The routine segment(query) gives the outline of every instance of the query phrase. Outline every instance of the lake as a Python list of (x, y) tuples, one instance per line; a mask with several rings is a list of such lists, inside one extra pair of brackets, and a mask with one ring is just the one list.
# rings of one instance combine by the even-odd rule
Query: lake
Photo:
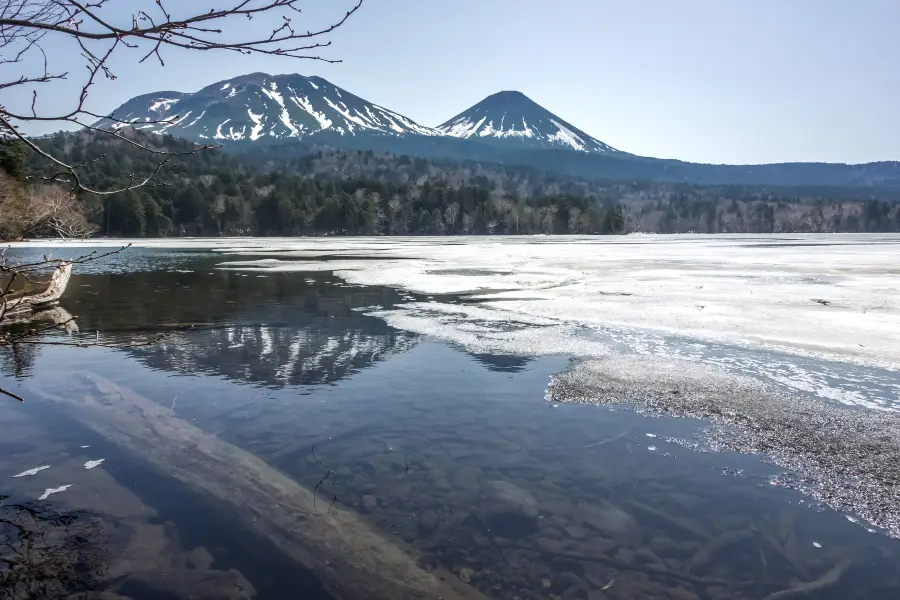
[[(900, 590), (900, 420), (900, 236), (627, 236), (618, 238), (254, 239), (147, 241), (97, 262), (78, 265), (59, 308), (70, 329), (0, 354), (0, 386), (27, 398), (0, 401), (0, 598), (212, 599), (491, 598), (505, 599), (885, 599)], [(117, 241), (57, 244), (56, 255), (73, 256)], [(7, 255), (40, 257), (47, 247), (18, 243)]]

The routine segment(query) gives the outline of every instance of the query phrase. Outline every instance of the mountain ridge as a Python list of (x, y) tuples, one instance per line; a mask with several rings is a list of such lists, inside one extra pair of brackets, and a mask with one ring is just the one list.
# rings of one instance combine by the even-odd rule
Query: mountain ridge
[(307, 77), (299, 74), (277, 75), (251, 73), (208, 85), (193, 93), (164, 91), (140, 95), (124, 103), (112, 112), (112, 119), (100, 119), (93, 126), (102, 129), (118, 129), (126, 126), (161, 134), (166, 133), (203, 143), (211, 141), (229, 142), (256, 141), (263, 139), (303, 139), (325, 132), (342, 136), (367, 135), (436, 135), (435, 131), (384, 107), (367, 101), (319, 77)]
[(475, 160), (499, 164), (520, 165), (566, 175), (589, 178), (663, 181), (702, 184), (872, 186), (900, 189), (900, 162), (892, 161), (859, 164), (802, 162), (755, 165), (708, 164), (638, 156), (613, 148), (541, 106), (520, 91), (505, 90), (489, 96), (436, 127), (425, 126), (404, 115), (364, 99), (320, 77), (295, 74), (272, 75), (255, 72), (216, 82), (193, 93), (166, 91), (143, 94), (124, 103), (113, 112), (113, 119), (102, 119), (93, 126), (108, 129), (132, 128), (160, 134), (169, 134), (203, 144), (216, 143), (233, 152), (258, 151), (263, 146), (276, 146), (288, 155), (299, 156), (319, 148), (370, 150), (433, 159)]

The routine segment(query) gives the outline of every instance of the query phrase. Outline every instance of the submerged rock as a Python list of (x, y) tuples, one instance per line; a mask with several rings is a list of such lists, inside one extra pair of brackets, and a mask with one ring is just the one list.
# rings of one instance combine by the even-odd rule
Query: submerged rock
[(539, 547), (546, 552), (553, 554), (557, 554), (562, 551), (563, 548), (561, 543), (559, 541), (546, 537), (541, 537), (536, 541)]
[(436, 528), (438, 521), (438, 516), (433, 510), (427, 510), (419, 515), (418, 523), (420, 530), (428, 534)]
[(530, 493), (515, 485), (504, 481), (492, 481), (484, 484), (482, 488), (482, 501), (485, 513), (490, 515), (507, 513), (515, 514), (532, 519), (536, 519), (539, 513), (538, 503)]
[(214, 562), (214, 558), (205, 547), (198, 547), (185, 554), (185, 561), (189, 568), (205, 570), (209, 570)]
[(482, 487), (481, 508), (490, 528), (499, 535), (509, 538), (515, 538), (532, 533), (538, 528), (536, 522), (540, 511), (538, 503), (530, 493), (515, 485), (504, 481), (492, 481), (485, 483)]
[(573, 571), (565, 571), (558, 574), (553, 578), (552, 584), (554, 589), (561, 591), (567, 590), (573, 586), (580, 587), (583, 585), (581, 579)]
[(623, 510), (609, 503), (605, 503), (601, 506), (594, 506), (581, 503), (578, 507), (579, 513), (583, 521), (584, 526), (600, 534), (604, 537), (612, 539), (620, 544), (630, 546), (640, 541), (640, 534), (637, 522), (632, 516)]
[(373, 495), (363, 495), (361, 502), (361, 508), (364, 513), (369, 513), (374, 512), (377, 507), (377, 498)]

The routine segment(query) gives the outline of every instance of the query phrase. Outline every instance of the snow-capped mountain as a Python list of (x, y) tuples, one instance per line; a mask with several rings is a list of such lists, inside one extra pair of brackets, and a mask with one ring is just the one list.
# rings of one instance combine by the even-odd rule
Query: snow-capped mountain
[(94, 126), (115, 129), (128, 126), (203, 142), (284, 140), (292, 138), (303, 139), (317, 135), (359, 136), (373, 134), (383, 136), (429, 136), (440, 135), (436, 130), (418, 124), (408, 118), (365, 100), (321, 78), (298, 75), (271, 75), (256, 73), (214, 83), (195, 93), (167, 91), (139, 96), (128, 101), (112, 113), (113, 119), (102, 119)]
[(457, 138), (512, 142), (520, 146), (570, 149), (582, 152), (597, 153), (619, 152), (607, 144), (594, 138), (542, 107), (519, 91), (502, 91), (486, 98), (438, 127), (438, 131), (445, 135)]

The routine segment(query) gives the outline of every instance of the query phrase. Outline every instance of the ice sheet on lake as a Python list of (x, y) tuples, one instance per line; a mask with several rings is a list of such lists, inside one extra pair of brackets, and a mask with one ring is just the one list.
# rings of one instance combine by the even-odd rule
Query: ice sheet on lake
[(37, 474), (42, 471), (49, 469), (51, 467), (48, 465), (46, 466), (42, 466), (30, 469), (13, 476), (13, 478), (20, 478), (24, 477), (33, 476)]
[[(900, 367), (900, 276), (895, 267), (900, 259), (900, 239), (896, 236), (632, 236), (612, 238), (448, 238), (307, 240), (244, 242), (234, 250), (247, 256), (241, 269), (254, 269), (253, 256), (276, 258), (280, 263), (259, 262), (258, 270), (332, 270), (351, 283), (394, 286), (425, 294), (471, 294), (485, 308), (555, 319), (558, 323), (594, 327), (620, 326), (731, 344), (766, 348), (896, 369)], [(330, 262), (315, 262), (315, 253), (346, 258)]]
[(42, 501), (48, 499), (52, 495), (63, 492), (72, 487), (70, 483), (69, 485), (65, 485), (55, 488), (46, 488), (45, 492), (37, 499)]
[(105, 462), (105, 459), (100, 459), (96, 460), (92, 460), (85, 462), (83, 466), (85, 470), (90, 470), (95, 468), (99, 466)]

